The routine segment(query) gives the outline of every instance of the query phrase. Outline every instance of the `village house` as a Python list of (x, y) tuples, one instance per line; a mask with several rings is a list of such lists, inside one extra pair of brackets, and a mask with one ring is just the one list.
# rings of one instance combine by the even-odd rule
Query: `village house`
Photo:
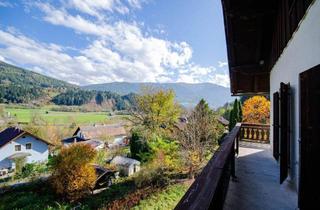
[(113, 124), (109, 125), (98, 125), (86, 126), (82, 126), (78, 127), (73, 136), (76, 136), (86, 140), (91, 139), (107, 138), (110, 137), (115, 139), (118, 138), (122, 138), (126, 136), (126, 132), (123, 126), (119, 124)]
[(103, 148), (104, 146), (104, 140), (109, 140), (107, 141), (112, 142), (107, 145), (109, 147), (119, 146), (128, 144), (126, 136), (126, 132), (123, 126), (118, 124), (114, 124), (110, 125), (102, 125), (82, 126), (78, 127), (74, 133), (73, 136), (62, 140), (63, 145), (69, 145), (69, 144), (82, 142), (83, 143), (87, 143), (94, 146), (94, 148), (99, 149)]
[(62, 144), (65, 146), (68, 146), (74, 143), (81, 143), (90, 145), (90, 146), (96, 150), (104, 149), (105, 147), (105, 143), (103, 141), (96, 139), (91, 139), (87, 140), (79, 137), (77, 136), (72, 136), (74, 137), (67, 138), (62, 140)]
[(118, 169), (121, 175), (128, 176), (130, 176), (139, 171), (140, 171), (140, 161), (131, 158), (120, 156), (115, 156), (111, 161), (110, 163), (116, 166)]
[(45, 162), (48, 160), (49, 150), (49, 146), (52, 144), (30, 133), (19, 128), (13, 127), (9, 127), (0, 132), (0, 169), (14, 169), (15, 167), (14, 159), (19, 158), (26, 158), (26, 163), (34, 163)]

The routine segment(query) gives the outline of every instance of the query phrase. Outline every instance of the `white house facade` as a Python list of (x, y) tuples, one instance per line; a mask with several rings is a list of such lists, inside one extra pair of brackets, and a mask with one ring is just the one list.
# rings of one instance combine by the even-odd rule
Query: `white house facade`
[(2, 137), (4, 136), (8, 137), (8, 135), (1, 135), (1, 133), (6, 132), (7, 134), (11, 131), (18, 128), (8, 128), (0, 133), (0, 139), (4, 144), (0, 148), (0, 168), (14, 168), (15, 166), (14, 162), (14, 158), (21, 157), (26, 157), (26, 163), (34, 163), (45, 162), (48, 160), (49, 152), (49, 146), (50, 144), (22, 130), (16, 134), (18, 135), (9, 136), (10, 139)]
[[(293, 34), (287, 45), (284, 49), (281, 55), (273, 67), (270, 73), (270, 86), (271, 108), (271, 125), (273, 121), (273, 109), (274, 111), (273, 103), (274, 101), (272, 93), (279, 91), (281, 82), (288, 84), (290, 84), (290, 95), (291, 100), (290, 104), (291, 110), (291, 142), (292, 144), (290, 153), (291, 155), (290, 161), (291, 159), (289, 174), (289, 181), (293, 183), (298, 190), (299, 186), (299, 166), (300, 158), (299, 154), (300, 146), (300, 109), (302, 112), (300, 105), (300, 87), (299, 74), (320, 64), (320, 0), (313, 2), (308, 9), (302, 20), (301, 20), (297, 29)], [(273, 139), (273, 129), (271, 129), (271, 139)]]
[(270, 118), (270, 139), (273, 155), (279, 166), (279, 184), (287, 189), (294, 190), (298, 196), (296, 208), (305, 209), (315, 209), (320, 199), (320, 193), (316, 190), (320, 188), (320, 171), (318, 166), (320, 161), (319, 153), (320, 149), (319, 133), (320, 129), (320, 0), (275, 0), (253, 1), (222, 0), (227, 44), (231, 93), (236, 96), (247, 95), (261, 95), (270, 96), (271, 103)]
[(116, 156), (111, 160), (111, 164), (112, 164), (116, 165), (121, 175), (128, 176), (130, 176), (139, 171), (140, 171), (140, 161), (134, 159), (121, 156)]

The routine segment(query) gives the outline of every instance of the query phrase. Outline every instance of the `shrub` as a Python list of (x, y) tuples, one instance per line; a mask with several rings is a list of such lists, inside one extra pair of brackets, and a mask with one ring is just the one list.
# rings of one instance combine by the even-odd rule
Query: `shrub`
[(72, 145), (61, 149), (61, 151), (54, 159), (52, 163), (53, 172), (52, 177), (52, 185), (57, 194), (62, 196), (70, 201), (74, 201), (79, 199), (83, 197), (93, 189), (96, 179), (95, 168), (91, 165), (96, 155), (95, 151), (90, 145), (82, 144), (74, 144)]
[(178, 142), (168, 139), (163, 138), (161, 137), (155, 136), (150, 142), (150, 147), (152, 150), (154, 154), (153, 162), (158, 165), (167, 169), (174, 170), (180, 170), (181, 168), (181, 163), (179, 151), (179, 146)]
[(33, 173), (34, 173), (35, 168), (35, 164), (26, 164), (22, 169), (21, 175), (23, 179), (24, 178), (29, 176)]
[(43, 163), (26, 163), (21, 169), (21, 170), (16, 172), (15, 177), (17, 179), (25, 178), (29, 177), (33, 178), (39, 175), (40, 174), (44, 173), (48, 171), (48, 167), (47, 164)]
[(143, 170), (140, 171), (135, 177), (134, 182), (135, 180), (135, 185), (139, 188), (148, 187), (146, 186), (161, 187), (165, 186), (169, 183), (169, 179), (163, 168), (155, 167), (148, 167)]
[(105, 150), (100, 150), (99, 152), (98, 150), (96, 157), (95, 156), (95, 160), (94, 162), (99, 165), (104, 166), (106, 163), (107, 156), (105, 155), (107, 155)]
[(15, 168), (16, 174), (18, 174), (22, 172), (22, 168), (25, 166), (26, 162), (26, 157), (20, 157), (16, 158), (13, 160), (15, 164)]

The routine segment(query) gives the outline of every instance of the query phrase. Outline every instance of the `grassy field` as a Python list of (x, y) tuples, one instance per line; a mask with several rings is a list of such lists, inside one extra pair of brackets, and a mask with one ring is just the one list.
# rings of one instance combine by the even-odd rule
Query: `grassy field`
[(78, 124), (87, 123), (92, 123), (105, 122), (108, 118), (107, 119), (107, 114), (102, 112), (89, 112), (85, 113), (79, 112), (63, 112), (51, 111), (44, 109), (28, 109), (10, 108), (6, 108), (5, 111), (10, 113), (10, 117), (15, 117), (18, 122), (30, 122), (33, 115), (39, 115), (41, 118), (50, 123), (58, 123), (65, 124), (74, 122)]
[(73, 123), (80, 124), (107, 123), (116, 122), (124, 118), (124, 116), (109, 116), (107, 112), (70, 112), (56, 111), (52, 111), (48, 108), (31, 109), (29, 108), (5, 108), (5, 112), (10, 114), (16, 121), (22, 123), (26, 123), (30, 122), (33, 116), (36, 115), (45, 121), (51, 124), (69, 124)]
[(184, 183), (180, 183), (180, 184), (171, 185), (164, 190), (160, 192), (154, 194), (150, 196), (146, 199), (145, 200), (141, 200), (138, 205), (131, 209), (136, 210), (146, 210), (144, 209), (151, 210), (174, 209), (174, 208), (188, 189), (189, 185)]

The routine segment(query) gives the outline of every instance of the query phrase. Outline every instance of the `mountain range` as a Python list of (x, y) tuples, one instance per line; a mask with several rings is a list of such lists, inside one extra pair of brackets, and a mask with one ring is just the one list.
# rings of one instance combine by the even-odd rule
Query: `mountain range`
[(188, 84), (190, 83), (139, 83), (117, 82), (111, 82), (113, 83), (97, 84), (85, 86), (82, 86), (82, 88), (88, 90), (109, 91), (117, 93), (123, 95), (130, 93), (139, 93), (144, 86), (149, 87), (165, 89), (171, 89), (175, 91), (177, 100), (183, 105), (187, 107), (193, 106), (197, 104), (202, 98), (208, 102), (210, 106), (216, 108), (223, 105), (227, 102), (234, 100), (231, 96), (230, 89), (225, 87), (210, 83)]
[[(178, 102), (187, 107), (196, 105), (203, 97), (212, 107), (216, 108), (225, 104), (233, 100), (230, 94), (229, 88), (224, 87), (210, 83), (191, 84), (185, 83), (139, 83), (117, 82), (84, 86), (77, 86), (61, 80), (56, 79), (28, 70), (9, 64), (0, 61), (0, 103), (34, 103), (32, 104), (54, 103), (60, 105), (82, 105), (87, 103), (108, 104), (108, 106), (115, 106), (116, 108), (129, 106), (133, 97), (131, 93), (138, 94), (143, 86), (164, 89), (171, 89), (175, 91)], [(97, 102), (97, 96), (99, 99)]]

